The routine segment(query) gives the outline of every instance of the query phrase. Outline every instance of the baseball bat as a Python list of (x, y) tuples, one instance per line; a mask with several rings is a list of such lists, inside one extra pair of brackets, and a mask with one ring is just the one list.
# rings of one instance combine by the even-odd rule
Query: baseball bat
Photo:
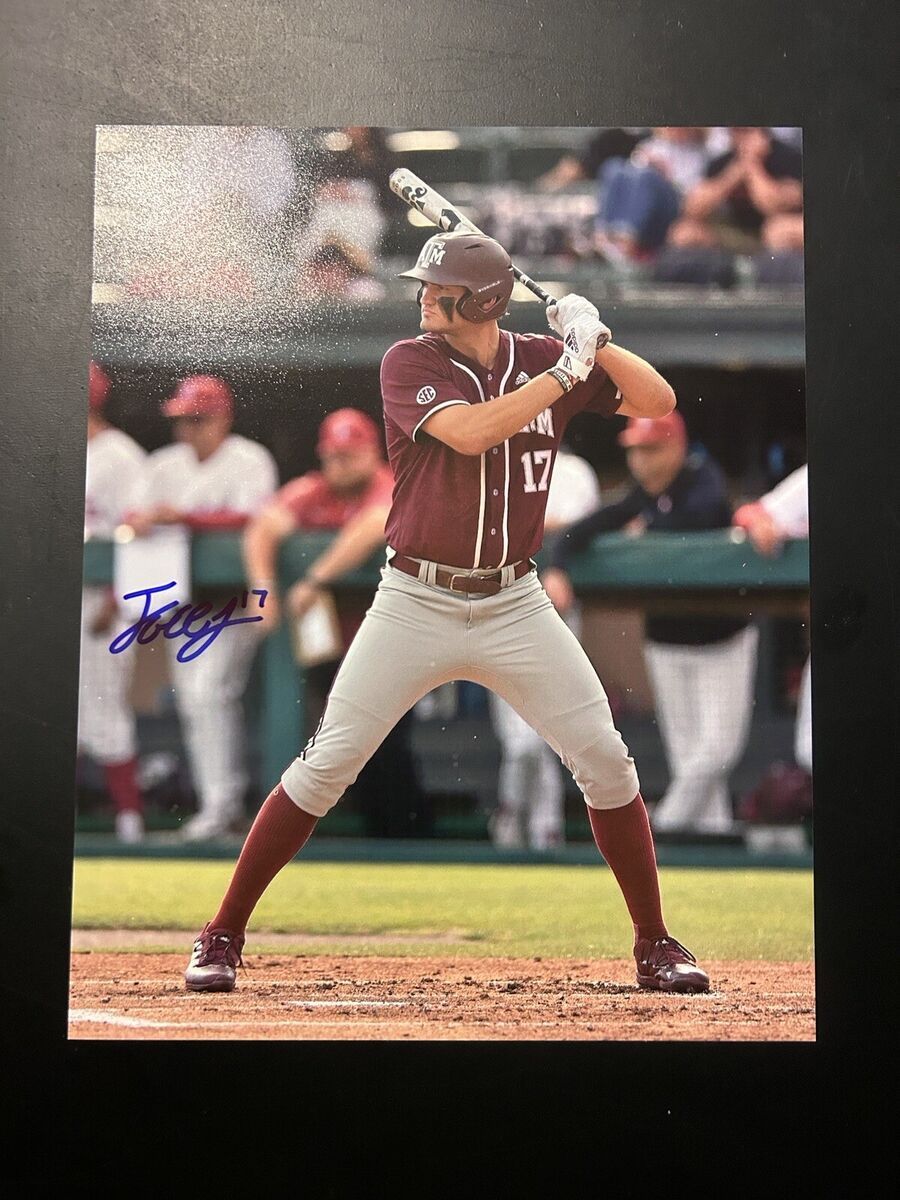
[[(430, 221), (444, 231), (462, 230), (483, 235), (483, 231), (479, 229), (444, 197), (415, 174), (404, 168), (397, 168), (389, 175), (389, 186), (404, 202), (416, 209)], [(554, 303), (556, 299), (526, 274), (513, 264), (513, 276), (547, 305)]]

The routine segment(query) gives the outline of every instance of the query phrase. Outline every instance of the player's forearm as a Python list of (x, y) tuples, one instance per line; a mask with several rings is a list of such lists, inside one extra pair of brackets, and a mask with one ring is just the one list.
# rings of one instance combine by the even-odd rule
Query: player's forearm
[(674, 391), (667, 381), (648, 363), (638, 356), (610, 342), (597, 352), (596, 359), (616, 385), (623, 398), (619, 411), (624, 415), (657, 419), (672, 411), (677, 404)]
[(385, 524), (389, 509), (385, 506), (377, 506), (362, 513), (345, 525), (325, 552), (315, 560), (307, 572), (306, 578), (315, 584), (325, 585), (364, 564), (378, 548), (385, 544)]
[(184, 514), (183, 519), (185, 524), (195, 532), (235, 531), (242, 529), (247, 523), (249, 518), (246, 512), (224, 508), (219, 510), (209, 511), (189, 512)]
[(553, 376), (542, 373), (509, 395), (502, 395), (482, 404), (447, 408), (435, 416), (445, 418), (447, 437), (441, 436), (454, 450), (467, 455), (478, 455), (510, 438), (565, 394), (563, 387)]
[(282, 539), (258, 522), (253, 522), (246, 530), (242, 544), (242, 551), (247, 579), (254, 585), (269, 585), (274, 586), (277, 580), (277, 560), (279, 547)]

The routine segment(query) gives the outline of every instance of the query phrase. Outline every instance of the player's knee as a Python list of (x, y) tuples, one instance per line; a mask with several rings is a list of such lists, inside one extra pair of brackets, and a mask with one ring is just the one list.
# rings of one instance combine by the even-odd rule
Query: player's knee
[(313, 751), (306, 757), (296, 757), (282, 775), (281, 781), (291, 799), (305, 811), (318, 817), (322, 817), (335, 806), (347, 790), (356, 780), (365, 763), (357, 760), (325, 761)]
[(618, 736), (614, 739), (605, 738), (589, 747), (572, 760), (566, 762), (588, 805), (593, 808), (600, 809), (621, 807), (633, 800), (639, 789), (639, 782), (633, 759), (629, 755), (622, 739)]

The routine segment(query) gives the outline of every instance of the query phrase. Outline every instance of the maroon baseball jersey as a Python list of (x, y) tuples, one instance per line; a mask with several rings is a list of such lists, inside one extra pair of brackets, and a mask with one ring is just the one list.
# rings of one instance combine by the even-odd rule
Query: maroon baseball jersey
[(541, 547), (548, 489), (558, 448), (568, 421), (578, 412), (592, 411), (608, 417), (617, 411), (622, 399), (615, 385), (598, 364), (587, 380), (576, 385), (517, 434), (480, 455), (463, 455), (427, 433), (427, 418), (449, 405), (488, 403), (497, 396), (510, 393), (558, 362), (563, 343), (553, 336), (501, 332), (497, 361), (488, 369), (458, 353), (440, 335), (428, 333), (393, 344), (382, 360), (381, 381), (388, 453), (395, 480), (393, 501), (386, 527), (387, 544), (399, 553), (464, 568), (497, 568), (531, 556)]

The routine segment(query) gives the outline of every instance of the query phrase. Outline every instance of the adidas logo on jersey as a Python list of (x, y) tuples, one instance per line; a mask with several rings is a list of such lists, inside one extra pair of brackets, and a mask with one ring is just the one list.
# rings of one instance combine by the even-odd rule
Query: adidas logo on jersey
[(529, 381), (531, 377), (523, 371), (520, 371), (516, 377), (514, 382), (514, 386), (518, 387)]

